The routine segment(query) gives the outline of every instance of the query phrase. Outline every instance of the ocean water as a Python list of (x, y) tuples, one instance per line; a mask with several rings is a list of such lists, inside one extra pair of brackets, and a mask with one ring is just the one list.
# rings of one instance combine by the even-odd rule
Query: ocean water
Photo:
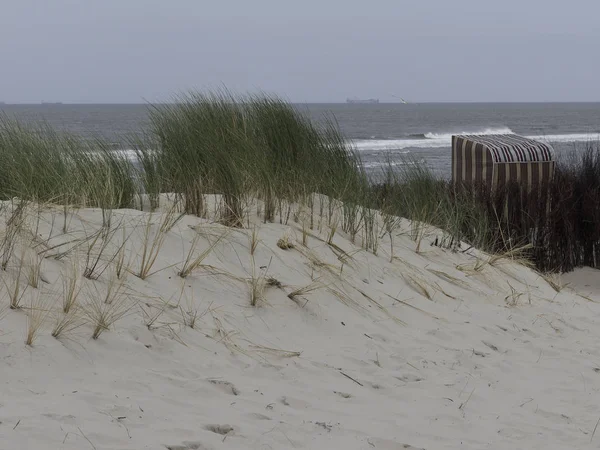
[[(381, 103), (377, 104), (302, 104), (296, 105), (316, 121), (322, 120), (325, 115), (334, 115), (342, 131), (360, 153), (365, 168), (375, 176), (389, 159), (395, 165), (405, 164), (408, 158), (425, 162), (440, 175), (448, 176), (450, 172), (450, 155), (451, 135), (459, 133), (478, 134), (515, 133), (550, 143), (560, 155), (576, 149), (581, 149), (588, 143), (600, 143), (600, 103), (436, 103), (414, 104)], [(110, 140), (116, 148), (127, 149), (127, 136), (144, 130), (148, 125), (147, 105), (72, 105), (68, 104), (52, 105), (0, 105), (0, 112), (27, 122), (46, 122), (53, 126), (85, 137), (100, 136)]]

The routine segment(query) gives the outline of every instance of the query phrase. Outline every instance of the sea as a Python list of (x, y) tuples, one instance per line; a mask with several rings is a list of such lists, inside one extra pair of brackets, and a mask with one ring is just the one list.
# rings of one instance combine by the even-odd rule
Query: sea
[[(426, 164), (441, 177), (450, 176), (451, 135), (456, 134), (496, 134), (515, 133), (551, 144), (559, 156), (600, 144), (600, 103), (422, 103), (332, 104), (297, 104), (296, 106), (317, 122), (327, 117), (334, 117), (344, 135), (357, 151), (367, 172), (376, 179), (388, 163), (397, 167), (418, 162)], [(86, 137), (98, 136), (110, 141), (116, 150), (128, 150), (128, 137), (148, 129), (148, 104), (52, 104), (20, 105), (0, 104), (0, 112), (25, 122), (44, 122), (56, 128)]]

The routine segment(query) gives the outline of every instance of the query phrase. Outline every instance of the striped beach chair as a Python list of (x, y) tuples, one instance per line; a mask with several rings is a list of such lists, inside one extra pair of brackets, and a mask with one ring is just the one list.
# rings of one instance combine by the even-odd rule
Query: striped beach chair
[(554, 174), (555, 164), (555, 158), (554, 151), (550, 145), (524, 137), (512, 134), (503, 134), (499, 135), (458, 135), (452, 136), (452, 181), (466, 184), (473, 183), (488, 186), (493, 189), (501, 187), (511, 182), (516, 182), (522, 186), (527, 186), (528, 190), (551, 181)]

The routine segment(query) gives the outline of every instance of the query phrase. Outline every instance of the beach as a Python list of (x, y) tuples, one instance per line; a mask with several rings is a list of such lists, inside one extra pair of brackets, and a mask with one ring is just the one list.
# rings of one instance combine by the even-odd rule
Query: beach
[(599, 2), (322, 2), (75, 1), (3, 2), (0, 12), (0, 187), (0, 450), (555, 450), (600, 448), (600, 101), (598, 83)]
[[(255, 216), (248, 228), (229, 229), (208, 218), (184, 215), (169, 229), (174, 217), (170, 206), (153, 213), (136, 210), (113, 210), (107, 245), (88, 239), (106, 224), (101, 209), (79, 208), (68, 217), (68, 232), (62, 233), (62, 209), (30, 205), (21, 233), (36, 231), (34, 242), (42, 260), (25, 257), (19, 247), (2, 277), (3, 314), (0, 321), (3, 388), (0, 411), (0, 440), (3, 448), (20, 449), (294, 449), (439, 449), (596, 448), (600, 365), (598, 354), (600, 294), (595, 270), (587, 269), (562, 277), (547, 278), (509, 258), (492, 258), (465, 245), (453, 251), (430, 245), (440, 231), (427, 226), (418, 249), (408, 221), (401, 222), (390, 259), (389, 242), (382, 238), (376, 255), (361, 248), (360, 241), (337, 229), (333, 234), (323, 217), (309, 230), (299, 221), (265, 223)], [(23, 280), (17, 306), (9, 309), (19, 275)], [(74, 321), (53, 338), (57, 324), (70, 314)], [(68, 292), (76, 292), (69, 314), (63, 313)], [(25, 345), (32, 324), (38, 324), (32, 341)], [(107, 320), (98, 329), (99, 307)], [(93, 265), (93, 276), (80, 276)], [(73, 291), (67, 288), (72, 279), (78, 280)], [(13, 210), (5, 201), (3, 215)]]

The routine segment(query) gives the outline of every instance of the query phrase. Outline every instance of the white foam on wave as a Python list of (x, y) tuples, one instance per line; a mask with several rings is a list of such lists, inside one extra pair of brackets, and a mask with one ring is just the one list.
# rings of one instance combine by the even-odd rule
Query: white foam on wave
[(450, 146), (451, 138), (453, 134), (474, 134), (478, 135), (493, 134), (509, 134), (514, 132), (505, 126), (500, 128), (488, 128), (483, 130), (473, 131), (463, 131), (451, 133), (425, 133), (422, 138), (378, 140), (376, 139), (354, 140), (353, 143), (357, 150), (379, 151), (386, 150), (399, 150), (409, 148), (433, 148), (446, 147)]
[[(466, 134), (477, 135), (500, 134), (510, 134), (514, 132), (508, 128), (491, 128), (478, 131), (468, 131), (453, 133), (426, 133), (424, 138), (408, 139), (391, 139), (387, 140), (379, 139), (372, 139), (356, 140), (352, 141), (355, 148), (360, 151), (386, 151), (397, 150), (399, 154), (408, 154), (410, 148), (442, 148), (451, 146), (451, 138), (453, 134)], [(546, 135), (531, 135), (526, 137), (536, 140), (549, 143), (590, 142), (596, 142), (600, 143), (600, 133), (580, 133), (576, 134)], [(138, 161), (137, 153), (132, 149), (122, 149), (118, 150), (131, 161)]]
[(510, 128), (506, 127), (500, 128), (490, 128), (478, 131), (465, 131), (450, 133), (427, 133), (423, 136), (428, 139), (438, 139), (451, 140), (452, 135), (460, 134), (479, 135), (509, 134), (512, 134), (513, 132)]
[(551, 135), (537, 135), (527, 136), (528, 138), (540, 141), (552, 143), (553, 142), (600, 142), (600, 133), (581, 133), (577, 134)]
[(137, 164), (140, 162), (138, 154), (134, 149), (115, 149), (114, 151), (127, 159), (130, 163)]
[(399, 150), (410, 147), (415, 147), (415, 145), (404, 145), (405, 143), (410, 142), (414, 142), (417, 140), (380, 140), (375, 139), (371, 140), (356, 140), (352, 141), (356, 149), (360, 151), (365, 150)]
[[(379, 140), (375, 139), (371, 140), (354, 140), (353, 143), (356, 149), (360, 151), (376, 151), (399, 150), (414, 148), (434, 148), (451, 147), (451, 135), (462, 134), (480, 135), (497, 134), (511, 134), (514, 132), (508, 128), (494, 128), (478, 131), (467, 131), (452, 133), (426, 133), (424, 138)], [(543, 135), (530, 135), (525, 137), (544, 142), (553, 143), (586, 142), (600, 142), (600, 133), (577, 133), (575, 134)]]
[(411, 166), (421, 164), (425, 164), (425, 159), (418, 159), (420, 160), (410, 161), (369, 161), (363, 162), (363, 167), (366, 169), (371, 169), (390, 166), (394, 167), (405, 166)]

